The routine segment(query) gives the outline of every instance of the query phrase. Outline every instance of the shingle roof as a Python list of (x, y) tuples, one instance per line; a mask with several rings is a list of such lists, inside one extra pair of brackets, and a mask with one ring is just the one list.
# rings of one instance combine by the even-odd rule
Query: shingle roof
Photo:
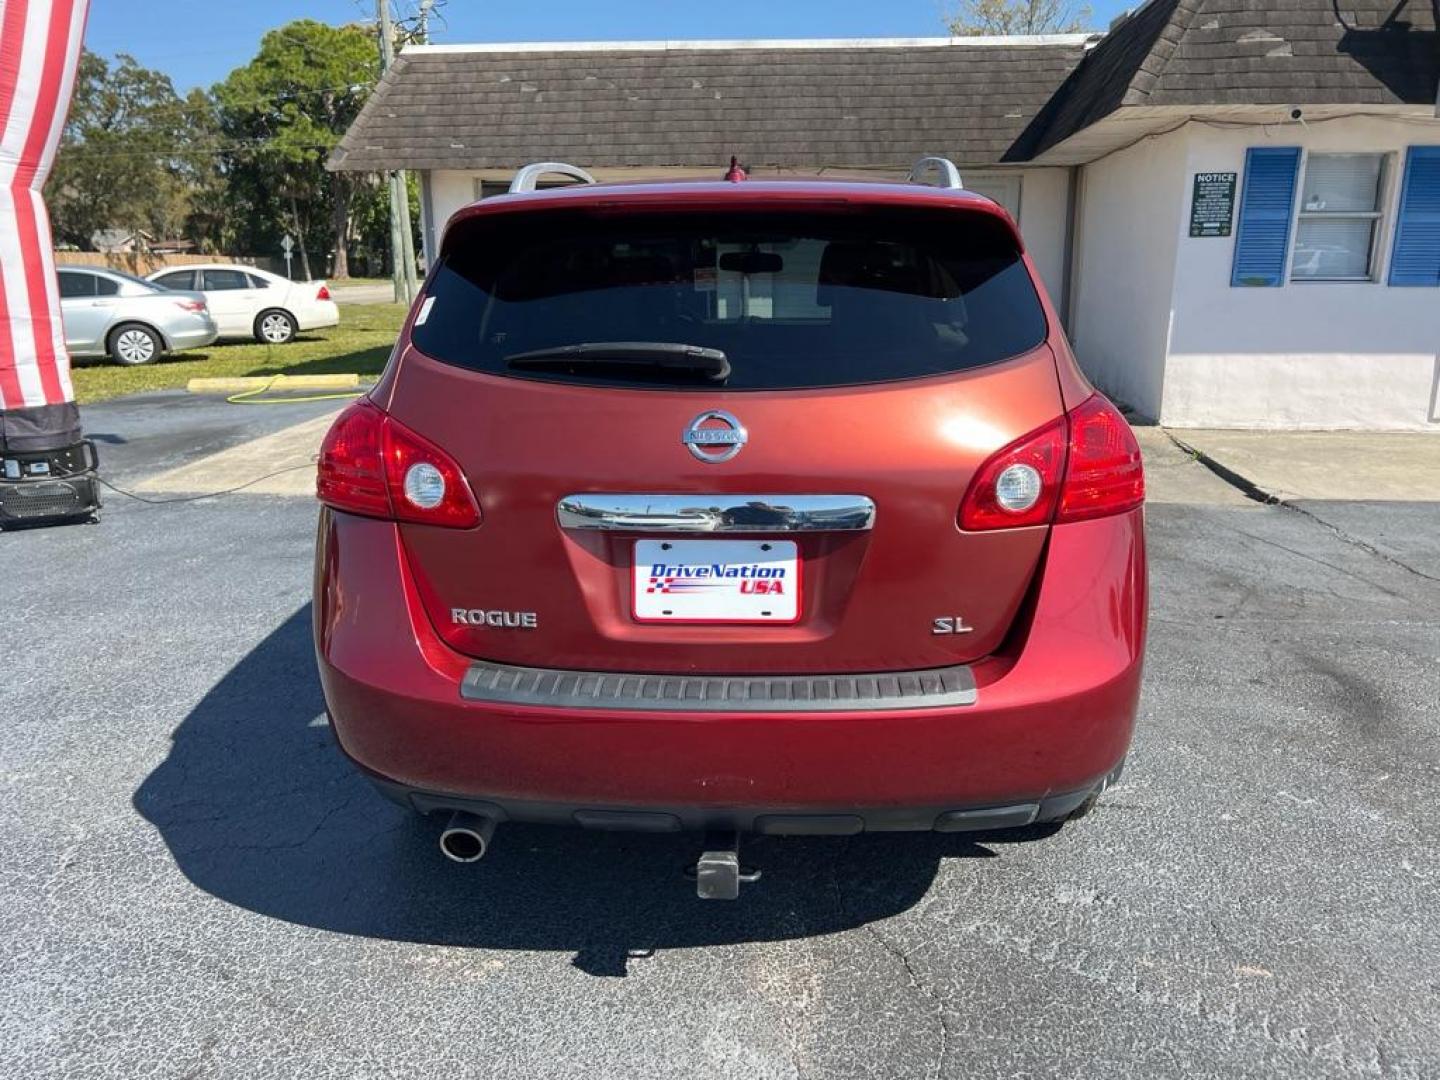
[(718, 165), (734, 154), (750, 166), (902, 168), (924, 153), (945, 154), (965, 167), (996, 162), (1081, 59), (1087, 37), (1069, 35), (1016, 39), (924, 39), (912, 42), (708, 43), (502, 47), (423, 47), (404, 50), (339, 145), (330, 166), (348, 170), (392, 168), (510, 168), (540, 158), (572, 160), (590, 167)]
[(1434, 0), (1152, 0), (1100, 41), (1007, 154), (1007, 160), (1027, 160), (1121, 107), (1310, 104), (1394, 105), (1435, 103), (1440, 72), (1440, 48)]

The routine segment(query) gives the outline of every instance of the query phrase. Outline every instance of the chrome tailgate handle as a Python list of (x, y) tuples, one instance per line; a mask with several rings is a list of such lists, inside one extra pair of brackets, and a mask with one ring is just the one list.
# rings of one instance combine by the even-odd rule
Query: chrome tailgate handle
[(861, 531), (872, 529), (876, 507), (871, 499), (862, 495), (726, 494), (691, 494), (669, 495), (641, 494), (576, 494), (561, 499), (557, 506), (557, 518), (561, 528), (577, 530), (708, 533), (771, 533)]

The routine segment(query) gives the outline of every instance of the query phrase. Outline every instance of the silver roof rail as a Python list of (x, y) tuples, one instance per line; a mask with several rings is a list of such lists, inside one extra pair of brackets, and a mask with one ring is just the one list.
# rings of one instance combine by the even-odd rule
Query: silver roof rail
[(963, 190), (964, 186), (957, 166), (947, 158), (936, 156), (928, 156), (920, 159), (913, 165), (907, 177), (907, 182), (925, 182), (920, 178), (929, 169), (935, 169), (939, 175), (939, 182), (936, 186), (947, 189)]
[(521, 168), (515, 175), (508, 189), (509, 194), (534, 192), (540, 178), (548, 174), (555, 174), (567, 176), (587, 184), (593, 184), (597, 182), (592, 175), (577, 166), (558, 162), (540, 162), (528, 164)]

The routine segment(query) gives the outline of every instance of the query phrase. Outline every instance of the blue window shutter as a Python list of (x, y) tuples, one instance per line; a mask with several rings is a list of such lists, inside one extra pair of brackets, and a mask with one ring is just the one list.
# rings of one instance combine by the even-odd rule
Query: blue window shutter
[(1279, 286), (1283, 284), (1300, 154), (1298, 147), (1270, 148), (1248, 148), (1244, 184), (1234, 251), (1231, 286)]
[(1408, 152), (1391, 261), (1389, 284), (1393, 286), (1440, 286), (1440, 146), (1412, 146)]

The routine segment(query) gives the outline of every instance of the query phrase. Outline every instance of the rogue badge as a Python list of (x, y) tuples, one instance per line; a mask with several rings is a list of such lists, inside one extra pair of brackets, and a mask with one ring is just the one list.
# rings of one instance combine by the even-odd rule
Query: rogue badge
[(539, 626), (536, 612), (475, 609), (451, 608), (451, 616), (453, 624), (479, 627), (484, 626), (495, 628), (520, 629), (535, 629)]

